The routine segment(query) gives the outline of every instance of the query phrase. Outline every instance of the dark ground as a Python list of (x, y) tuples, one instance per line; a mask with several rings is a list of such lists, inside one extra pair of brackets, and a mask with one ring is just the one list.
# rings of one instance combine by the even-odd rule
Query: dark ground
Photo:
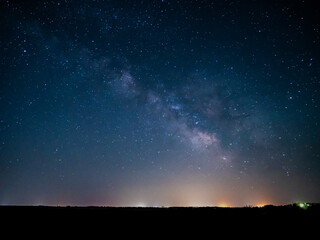
[(226, 236), (247, 236), (251, 235), (254, 239), (259, 239), (263, 236), (268, 235), (273, 239), (275, 233), (279, 236), (288, 237), (288, 234), (292, 236), (296, 237), (296, 233), (306, 239), (318, 232), (320, 215), (320, 204), (310, 204), (305, 210), (297, 205), (255, 207), (233, 208), (204, 207), (200, 208), (124, 208), (102, 207), (57, 207), (35, 206), (0, 206), (0, 216), (3, 221), (0, 226), (2, 230), (8, 230), (13, 236), (16, 234), (20, 236), (28, 233), (32, 235), (35, 233), (42, 236), (42, 232), (58, 235), (67, 231), (72, 236), (86, 234), (86, 236), (106, 234), (110, 237), (110, 232), (116, 232), (119, 236), (138, 235), (143, 234), (153, 238), (154, 236), (166, 238), (173, 232), (178, 236), (185, 235), (189, 238), (193, 236), (197, 239), (203, 239), (201, 235), (206, 238), (209, 233), (213, 237), (222, 232)]
[(320, 204), (309, 204), (304, 208), (299, 207), (296, 203), (291, 205), (281, 206), (275, 206), (269, 205), (262, 207), (223, 208), (217, 207), (201, 207), (197, 208), (187, 207), (172, 207), (168, 208), (162, 207), (157, 208), (123, 207), (72, 207), (32, 206), (0, 206), (0, 212), (2, 216), (6, 215), (10, 217), (28, 218), (29, 216), (42, 217), (57, 216), (67, 218), (75, 218), (83, 216), (95, 217), (116, 216), (125, 216), (131, 218), (146, 216), (162, 216), (169, 216), (173, 218), (181, 218), (191, 216), (202, 216), (214, 218), (226, 217), (239, 218), (272, 218), (276, 219), (287, 218), (296, 219), (300, 221), (320, 217)]

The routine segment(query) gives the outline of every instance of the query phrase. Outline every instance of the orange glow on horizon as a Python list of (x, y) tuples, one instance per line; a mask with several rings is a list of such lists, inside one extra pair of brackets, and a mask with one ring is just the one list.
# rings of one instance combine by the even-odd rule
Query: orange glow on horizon
[(261, 204), (257, 204), (256, 207), (261, 208), (267, 205), (268, 204), (263, 203)]
[(230, 205), (226, 203), (221, 203), (217, 205), (219, 206), (218, 207), (226, 208), (231, 206)]

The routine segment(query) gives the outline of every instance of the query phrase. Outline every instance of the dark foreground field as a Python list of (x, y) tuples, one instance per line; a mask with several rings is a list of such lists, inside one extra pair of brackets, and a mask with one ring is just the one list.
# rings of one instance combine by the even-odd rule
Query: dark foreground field
[[(192, 208), (124, 208), (100, 207), (56, 207), (34, 206), (0, 206), (0, 214), (2, 221), (0, 229), (7, 231), (13, 239), (17, 236), (32, 236), (36, 235), (62, 238), (67, 237), (66, 232), (74, 240), (76, 235), (86, 239), (95, 239), (92, 235), (113, 239), (137, 236), (139, 240), (143, 236), (149, 239), (157, 238), (162, 239), (175, 236), (180, 239), (184, 236), (196, 239), (216, 238), (216, 236), (232, 236), (256, 239), (282, 237), (287, 240), (289, 236), (295, 237), (299, 236), (303, 239), (311, 239), (318, 234), (320, 211), (320, 204), (310, 204), (306, 209), (297, 205), (256, 207), (234, 208), (218, 208), (214, 207)], [(110, 238), (110, 236), (117, 236), (117, 238)]]
[(269, 205), (262, 207), (222, 208), (220, 207), (194, 207), (196, 208), (188, 207), (159, 207), (155, 208), (149, 207), (87, 207), (73, 207), (35, 206), (0, 206), (0, 211), (1, 215), (13, 216), (22, 218), (32, 216), (42, 217), (57, 216), (61, 216), (69, 218), (76, 218), (80, 216), (104, 217), (105, 216), (129, 216), (133, 218), (141, 216), (169, 216), (174, 217), (203, 216), (215, 218), (222, 217), (248, 217), (250, 218), (255, 217), (270, 218), (268, 217), (277, 218), (296, 218), (300, 220), (306, 220), (314, 217), (319, 218), (320, 216), (320, 204), (305, 204), (303, 205), (295, 204), (280, 206), (275, 206)]
[(13, 226), (16, 229), (20, 229), (16, 226), (24, 227), (28, 225), (27, 229), (32, 232), (36, 229), (55, 229), (80, 232), (90, 229), (99, 229), (103, 231), (116, 230), (120, 226), (122, 230), (117, 233), (122, 234), (129, 232), (138, 232), (148, 230), (160, 231), (167, 229), (182, 232), (188, 235), (188, 231), (193, 231), (198, 232), (199, 229), (211, 232), (214, 230), (222, 230), (226, 233), (238, 233), (251, 231), (253, 229), (265, 234), (266, 233), (283, 231), (284, 235), (298, 231), (302, 232), (303, 234), (317, 232), (320, 215), (320, 204), (309, 204), (302, 207), (296, 204), (282, 206), (277, 206), (230, 208), (207, 207), (195, 208), (181, 208), (177, 207), (167, 208), (124, 208), (102, 207), (58, 207), (36, 206), (0, 206), (0, 217), (5, 220), (2, 229), (8, 229)]

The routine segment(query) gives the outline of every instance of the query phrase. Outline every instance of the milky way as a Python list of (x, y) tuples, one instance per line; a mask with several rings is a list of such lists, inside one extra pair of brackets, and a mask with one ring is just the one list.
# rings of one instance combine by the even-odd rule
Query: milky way
[(320, 47), (320, 9), (315, 3), (302, 1), (180, 1), (166, 0), (136, 1), (65, 1), (38, 1), (31, 3), (12, 1), (1, 1), (0, 20), (0, 204), (45, 205), (161, 206), (237, 206), (320, 201), (320, 129), (319, 125)]

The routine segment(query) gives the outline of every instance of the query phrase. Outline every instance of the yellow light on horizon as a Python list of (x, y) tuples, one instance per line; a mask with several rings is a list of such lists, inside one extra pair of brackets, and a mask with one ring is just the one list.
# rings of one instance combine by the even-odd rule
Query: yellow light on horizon
[(267, 205), (268, 204), (260, 204), (256, 205), (256, 207), (261, 208)]
[(230, 207), (230, 205), (226, 203), (221, 203), (217, 206), (219, 207), (224, 208)]

